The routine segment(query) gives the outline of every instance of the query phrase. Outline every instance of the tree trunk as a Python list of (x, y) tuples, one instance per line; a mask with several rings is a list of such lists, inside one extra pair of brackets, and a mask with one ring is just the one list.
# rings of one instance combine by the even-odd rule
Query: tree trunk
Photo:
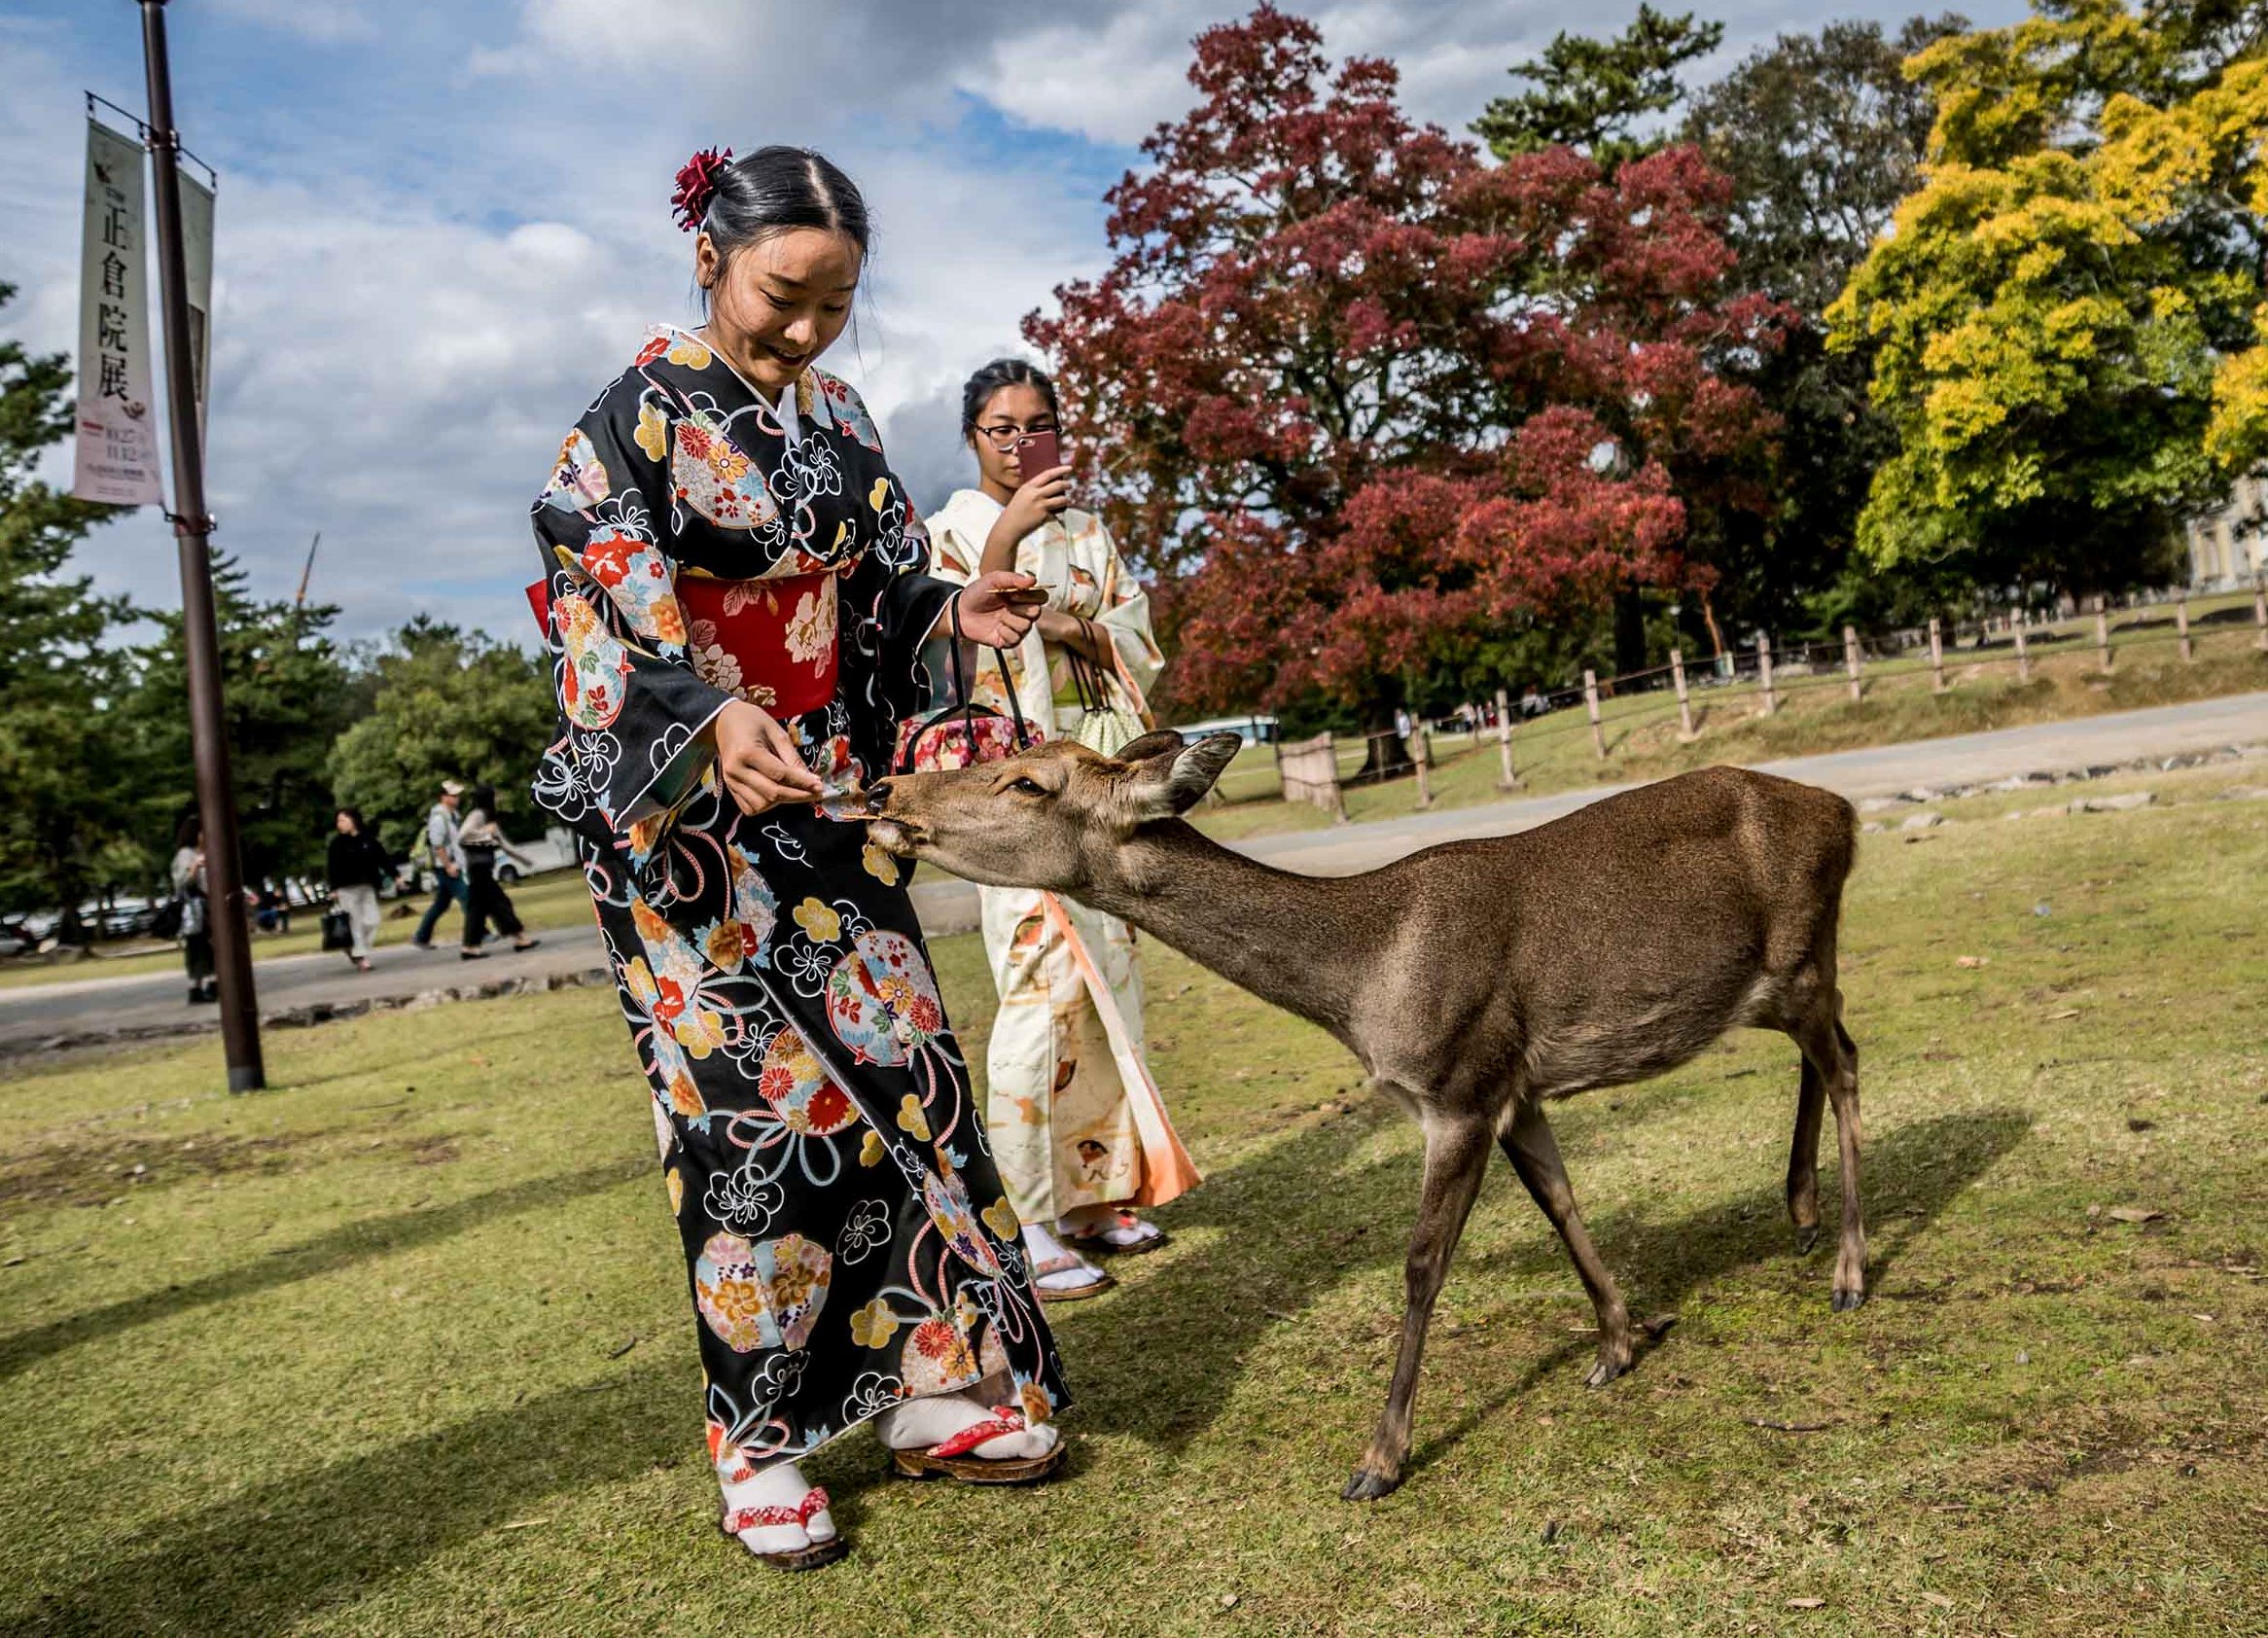
[(1647, 653), (1643, 592), (1637, 588), (1626, 588), (1616, 593), (1614, 607), (1614, 655), (1616, 675), (1627, 675), (1647, 669)]
[(1372, 782), (1400, 776), (1414, 771), (1414, 766), (1404, 744), (1396, 731), (1396, 704), (1390, 700), (1373, 700), (1365, 704), (1363, 715), (1366, 744), (1364, 762), (1352, 779), (1356, 782)]

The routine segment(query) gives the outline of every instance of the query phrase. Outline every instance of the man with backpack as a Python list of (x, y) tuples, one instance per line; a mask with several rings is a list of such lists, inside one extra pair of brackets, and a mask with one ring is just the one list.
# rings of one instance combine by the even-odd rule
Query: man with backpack
[(466, 786), (452, 778), (443, 780), (440, 797), (428, 815), (423, 839), (422, 858), (435, 872), (435, 895), (420, 922), (412, 942), (418, 950), (431, 950), (434, 927), (452, 904), (463, 906), (466, 901), (465, 860), (459, 837), (460, 825), (458, 810)]

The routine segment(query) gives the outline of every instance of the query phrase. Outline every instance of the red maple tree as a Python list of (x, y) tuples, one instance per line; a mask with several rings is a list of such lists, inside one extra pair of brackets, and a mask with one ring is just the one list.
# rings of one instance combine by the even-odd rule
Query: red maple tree
[(1623, 164), (1612, 179), (1565, 148), (1485, 164), (1473, 147), (1402, 114), (1391, 62), (1354, 57), (1332, 68), (1315, 25), (1264, 4), (1247, 19), (1200, 34), (1189, 77), (1203, 100), (1144, 142), (1149, 168), (1127, 174), (1107, 196), (1114, 265), (1098, 279), (1058, 288), (1059, 313), (1028, 317), (1024, 334), (1055, 360), (1087, 492), (1155, 588), (1176, 650), (1174, 700), (1185, 707), (1275, 706), (1322, 695), (1352, 705), (1373, 726), (1401, 699), (1407, 678), (1508, 623), (1597, 605), (1623, 586), (1705, 586), (1709, 565), (1689, 552), (1693, 509), (1758, 506), (1771, 423), (1738, 371), (1777, 343), (1789, 315), (1760, 298), (1725, 299), (1731, 256), (1711, 224), (1726, 205), (1726, 184), (1688, 147)]

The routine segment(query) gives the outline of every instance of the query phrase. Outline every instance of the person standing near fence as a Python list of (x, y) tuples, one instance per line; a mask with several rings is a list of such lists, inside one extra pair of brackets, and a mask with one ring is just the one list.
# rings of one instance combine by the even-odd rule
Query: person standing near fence
[(434, 899), (424, 913), (412, 939), (413, 948), (430, 951), (435, 926), (452, 904), (464, 905), (466, 898), (463, 852), (459, 842), (458, 807), (467, 787), (455, 779), (443, 779), (438, 800), (428, 815), (423, 836), (423, 851), (435, 876)]
[(372, 971), (370, 956), (375, 944), (379, 922), (378, 886), (393, 868), (390, 857), (354, 807), (340, 807), (336, 814), (335, 831), (327, 845), (326, 875), (336, 906), (345, 915), (349, 940), (346, 954), (360, 971)]
[(180, 820), (168, 876), (180, 908), (179, 931), (189, 984), (188, 1000), (192, 1005), (218, 1003), (219, 997), (210, 924), (210, 909), (200, 816), (194, 809)]
[(465, 869), (466, 906), (461, 959), (484, 959), (488, 925), (492, 922), (497, 932), (512, 939), (514, 950), (527, 950), (542, 941), (527, 934), (497, 876), (499, 854), (510, 858), (525, 869), (529, 860), (509, 843), (496, 820), (497, 801), (493, 786), (482, 784), (472, 791), (469, 811), (456, 838)]
[[(1115, 1282), (1081, 1253), (1138, 1254), (1165, 1244), (1162, 1232), (1134, 1209), (1167, 1202), (1199, 1181), (1167, 1118), (1144, 1057), (1142, 986), (1131, 931), (1117, 919), (1038, 891), (980, 887), (984, 944), (1001, 1001), (988, 1050), (988, 1131), (1030, 1253), (1043, 1301), (1093, 1297)], [(1146, 730), (1144, 692), (1164, 663), (1150, 624), (1148, 602), (1100, 518), (1072, 505), (1072, 469), (1024, 470), (1030, 449), (1052, 447), (1060, 422), (1049, 377), (1020, 360), (999, 359), (979, 370), (964, 387), (962, 434), (978, 466), (979, 487), (958, 491), (928, 520), (933, 573), (963, 585), (984, 573), (1011, 569), (1033, 576), (1049, 598), (1023, 642), (1003, 654), (981, 649), (967, 680), (975, 704), (1006, 712), (1011, 687), (1024, 719), (1048, 738), (1075, 738), (1107, 755)]]

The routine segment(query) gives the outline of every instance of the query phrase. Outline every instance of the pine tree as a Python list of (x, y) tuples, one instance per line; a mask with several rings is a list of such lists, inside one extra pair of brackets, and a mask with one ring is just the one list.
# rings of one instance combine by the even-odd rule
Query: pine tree
[[(67, 572), (72, 552), (90, 529), (115, 511), (62, 494), (35, 476), (41, 453), (72, 430), (71, 369), (63, 355), (32, 355), (14, 338), (0, 338), (0, 905), (15, 911), (60, 908), (65, 938), (76, 937), (78, 906), (98, 888), (116, 882), (135, 859), (131, 805), (118, 773), (122, 751), (116, 715), (104, 708), (120, 682), (118, 662), (104, 640), (125, 612), (122, 601), (96, 596), (89, 579)], [(14, 298), (15, 287), (0, 283), (0, 309)]]

